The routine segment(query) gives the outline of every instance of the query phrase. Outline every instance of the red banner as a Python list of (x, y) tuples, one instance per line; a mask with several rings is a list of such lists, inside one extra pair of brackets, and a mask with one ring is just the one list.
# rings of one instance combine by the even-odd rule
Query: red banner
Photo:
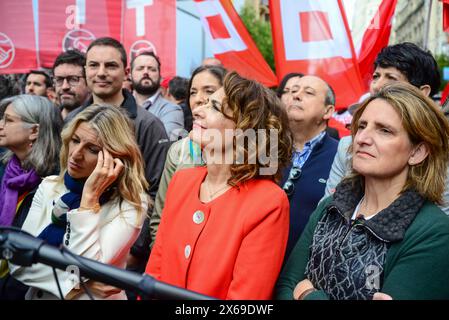
[(331, 85), (336, 93), (336, 109), (342, 109), (358, 101), (364, 91), (352, 42), (351, 36), (342, 5), (340, 0), (311, 0), (307, 1), (287, 0), (274, 0), (269, 3), (273, 37), (273, 43), (277, 74), (280, 81), (288, 72), (299, 72), (319, 76)]
[(449, 32), (449, 0), (441, 0), (443, 5), (443, 31), (448, 32)]
[(398, 0), (383, 0), (371, 22), (364, 34), (359, 54), (358, 53), (359, 68), (362, 79), (365, 85), (365, 89), (369, 91), (369, 84), (372, 79), (372, 75), (374, 71), (373, 65), (376, 58), (381, 49), (388, 45), (392, 26), (392, 21), (396, 6)]
[(43, 67), (52, 67), (56, 56), (63, 51), (76, 48), (75, 49), (85, 52), (89, 44), (95, 39), (100, 37), (109, 36), (120, 40), (121, 16), (121, 11), (122, 5), (121, 1), (93, 0), (39, 0), (39, 52), (40, 62)]
[(447, 101), (449, 97), (449, 84), (448, 82), (442, 92), (440, 103), (442, 106), (446, 103), (447, 103), (449, 107), (449, 101)]
[(0, 3), (0, 73), (26, 73), (33, 69), (37, 69), (37, 63), (33, 11), (32, 0), (2, 0)]
[(230, 1), (226, 0), (195, 0), (205, 30), (215, 57), (220, 60), (227, 69), (236, 71), (243, 76), (252, 79), (256, 80), (267, 86), (277, 86), (277, 80), (275, 75), (266, 62), (249, 34), (235, 9)]
[(154, 51), (159, 57), (161, 61), (161, 72), (163, 77), (170, 77), (176, 75), (176, 0), (155, 1), (151, 0), (125, 0), (124, 13), (124, 24), (123, 43), (128, 54), (129, 62), (135, 56), (144, 51)]

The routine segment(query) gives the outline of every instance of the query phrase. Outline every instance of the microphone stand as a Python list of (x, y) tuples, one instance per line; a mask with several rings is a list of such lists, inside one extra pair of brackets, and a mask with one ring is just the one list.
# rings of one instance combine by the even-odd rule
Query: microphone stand
[(43, 240), (35, 237), (17, 228), (7, 227), (0, 227), (0, 258), (6, 259), (14, 264), (24, 266), (30, 266), (35, 263), (41, 263), (59, 269), (64, 270), (75, 267), (79, 270), (82, 276), (126, 290), (135, 292), (143, 299), (161, 299), (184, 300), (215, 300), (214, 298), (158, 281), (146, 274), (143, 275), (125, 270), (112, 266), (71, 253), (63, 247), (59, 249), (53, 246), (49, 245)]

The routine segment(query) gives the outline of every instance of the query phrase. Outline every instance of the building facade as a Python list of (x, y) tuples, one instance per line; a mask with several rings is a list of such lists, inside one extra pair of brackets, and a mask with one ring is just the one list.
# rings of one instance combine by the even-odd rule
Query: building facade
[[(353, 39), (354, 46), (357, 52), (359, 51), (365, 30), (368, 28), (375, 15), (382, 0), (372, 0), (368, 1), (364, 0), (356, 0), (349, 4), (353, 7), (352, 21), (349, 21), (351, 29), (351, 32)], [(345, 10), (348, 11), (349, 7)], [(373, 21), (376, 23), (376, 20)]]
[[(398, 2), (395, 14), (390, 42), (393, 44), (408, 41), (416, 44), (421, 47), (429, 49), (434, 55), (444, 54), (449, 55), (448, 36), (442, 29), (442, 3), (437, 0), (398, 0)], [(427, 28), (427, 22), (429, 15), (429, 8), (431, 5), (431, 11), (429, 23)]]

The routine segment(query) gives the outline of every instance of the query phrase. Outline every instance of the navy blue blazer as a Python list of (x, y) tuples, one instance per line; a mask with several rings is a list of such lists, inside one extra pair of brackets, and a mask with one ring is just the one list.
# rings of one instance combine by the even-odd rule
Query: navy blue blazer
[[(326, 133), (322, 140), (316, 145), (306, 162), (303, 165), (300, 177), (295, 182), (294, 193), (289, 197), (290, 203), (290, 225), (288, 242), (285, 257), (286, 261), (291, 251), (295, 245), (306, 225), (312, 212), (316, 209), (318, 203), (324, 194), (327, 180), (329, 176), (330, 171), (338, 146), (338, 141), (331, 137)], [(289, 175), (292, 164), (289, 167), (284, 169), (281, 186), (283, 186)]]

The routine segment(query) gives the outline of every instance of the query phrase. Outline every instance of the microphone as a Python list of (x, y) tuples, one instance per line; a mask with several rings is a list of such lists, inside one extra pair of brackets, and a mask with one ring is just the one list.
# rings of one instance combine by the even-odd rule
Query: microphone
[(70, 251), (63, 247), (57, 248), (48, 244), (43, 240), (35, 237), (18, 228), (10, 227), (0, 227), (0, 257), (17, 265), (26, 266), (30, 266), (35, 263), (41, 263), (58, 269), (65, 270), (69, 267), (77, 267), (82, 276), (126, 290), (135, 292), (144, 299), (162, 299), (185, 300), (215, 300), (214, 298), (158, 281), (146, 274), (141, 275), (137, 273), (125, 270), (71, 253)]

